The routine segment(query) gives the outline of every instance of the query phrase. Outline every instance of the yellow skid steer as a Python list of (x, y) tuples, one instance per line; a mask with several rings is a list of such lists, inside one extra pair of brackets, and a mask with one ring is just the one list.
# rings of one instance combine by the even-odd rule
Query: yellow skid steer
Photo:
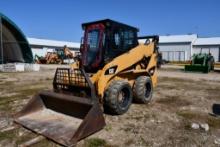
[[(102, 129), (105, 125), (105, 120), (103, 115), (103, 111), (113, 114), (118, 115), (125, 113), (133, 101), (140, 103), (148, 103), (152, 97), (153, 89), (157, 83), (157, 70), (156, 72), (158, 49), (157, 45), (159, 40), (159, 36), (151, 36), (137, 37), (138, 29), (134, 27), (108, 19), (103, 20), (81, 24), (84, 31), (84, 36), (81, 42), (80, 53), (77, 57), (77, 61), (69, 68), (58, 68), (55, 74), (53, 84), (53, 90), (49, 91), (43, 91), (35, 95), (23, 109), (15, 115), (15, 122), (64, 146), (72, 146), (76, 145), (78, 141)], [(145, 39), (145, 44), (139, 44), (137, 39)]]

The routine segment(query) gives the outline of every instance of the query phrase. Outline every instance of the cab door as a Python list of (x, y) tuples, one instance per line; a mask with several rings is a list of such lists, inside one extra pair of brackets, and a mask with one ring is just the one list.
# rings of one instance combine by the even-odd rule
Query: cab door
[(87, 68), (88, 69), (92, 70), (93, 69), (97, 69), (101, 63), (103, 58), (102, 56), (103, 48), (104, 33), (105, 27), (103, 24), (99, 23), (100, 24), (93, 24), (87, 27), (85, 31), (84, 45), (82, 53), (83, 66)]

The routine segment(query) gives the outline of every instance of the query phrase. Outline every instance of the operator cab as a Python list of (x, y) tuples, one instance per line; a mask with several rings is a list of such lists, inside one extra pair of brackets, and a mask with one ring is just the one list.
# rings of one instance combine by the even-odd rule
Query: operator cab
[(81, 62), (87, 72), (95, 72), (116, 57), (124, 53), (137, 46), (138, 44), (137, 34), (138, 30), (137, 28), (108, 19), (104, 19), (106, 20), (103, 20), (92, 22), (82, 24), (82, 27), (84, 31), (84, 37), (81, 42), (81, 46), (80, 51), (82, 55), (81, 60)]

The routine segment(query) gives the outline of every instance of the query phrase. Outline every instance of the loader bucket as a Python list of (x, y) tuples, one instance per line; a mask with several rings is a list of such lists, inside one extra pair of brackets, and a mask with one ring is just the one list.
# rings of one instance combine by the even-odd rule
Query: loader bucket
[(33, 97), (30, 101), (20, 112), (15, 115), (15, 122), (21, 125), (26, 128), (44, 136), (62, 145), (67, 146), (74, 146), (80, 140), (100, 130), (105, 126), (105, 122), (102, 111), (98, 103), (93, 103), (90, 99), (78, 97), (70, 95), (55, 92), (51, 91), (43, 91)]

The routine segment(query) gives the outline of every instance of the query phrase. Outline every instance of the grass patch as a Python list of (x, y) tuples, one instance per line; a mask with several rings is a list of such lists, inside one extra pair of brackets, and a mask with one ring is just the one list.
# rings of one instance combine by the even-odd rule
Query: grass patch
[(143, 115), (141, 116), (136, 115), (134, 116), (130, 116), (129, 120), (130, 119), (133, 119), (138, 121), (145, 118), (144, 117)]
[(50, 81), (51, 80), (52, 82), (53, 78), (51, 78), (47, 77), (45, 80)]
[(186, 119), (190, 120), (197, 119), (199, 118), (197, 117), (201, 117), (200, 116), (199, 114), (192, 113), (194, 112), (184, 111), (180, 111), (176, 113), (178, 114), (177, 115), (185, 118)]
[(37, 136), (37, 134), (29, 133), (26, 134), (22, 136), (17, 137), (16, 144), (19, 145), (27, 141), (32, 139)]
[(7, 96), (4, 97), (0, 96), (0, 110), (5, 111), (12, 111), (13, 107), (11, 104), (17, 100), (20, 100), (27, 99), (27, 97), (35, 94), (40, 91), (44, 89), (44, 87), (36, 87), (38, 88), (29, 89), (25, 89), (17, 91), (18, 92), (19, 92), (18, 94), (11, 96), (7, 97)]
[(0, 83), (0, 89), (1, 91), (6, 90), (11, 90), (13, 88), (14, 89), (13, 85), (14, 87), (14, 82), (16, 81), (3, 81), (1, 82)]
[(18, 99), (26, 98), (26, 97), (34, 94), (39, 91), (44, 89), (43, 87), (41, 88), (27, 89), (22, 90), (18, 91), (19, 93), (15, 95), (7, 97), (8, 96), (2, 97), (0, 95), (0, 105), (4, 105), (4, 104), (12, 102)]
[(212, 117), (214, 116), (209, 116), (207, 122), (212, 128), (216, 128), (220, 129), (220, 119), (218, 118)]
[[(220, 129), (220, 118), (218, 118), (211, 116), (207, 114), (201, 114), (201, 112), (197, 112), (196, 114), (196, 112), (186, 111), (181, 111), (177, 112), (177, 115), (182, 117), (188, 121), (192, 122), (203, 123), (207, 123), (210, 127), (211, 128), (216, 129)], [(190, 127), (186, 125), (185, 126), (186, 129)]]
[(152, 143), (147, 141), (141, 136), (140, 141), (141, 145), (146, 147), (150, 147), (154, 145)]
[(125, 124), (123, 128), (121, 129), (126, 132), (130, 132), (134, 130), (136, 127), (134, 124), (126, 124), (128, 125)]
[(17, 134), (17, 130), (16, 129), (14, 130), (8, 131), (0, 133), (0, 141), (3, 140), (7, 139), (10, 140), (14, 140), (12, 139), (16, 138)]
[(50, 140), (46, 139), (43, 140), (37, 143), (32, 145), (31, 147), (62, 147), (60, 145), (56, 144)]
[(175, 89), (176, 87), (176, 85), (169, 85), (165, 83), (159, 83), (158, 86), (158, 88), (165, 89)]
[(107, 125), (105, 128), (106, 131), (111, 131), (112, 130), (112, 126), (111, 125)]
[(126, 132), (131, 132), (133, 129), (129, 127), (125, 128), (122, 129)]
[(159, 77), (159, 81), (166, 82), (172, 82), (170, 81), (174, 82), (181, 83), (185, 82), (192, 83), (192, 80), (188, 79), (177, 78), (173, 77)]
[(220, 92), (220, 90), (218, 86), (212, 88), (208, 87), (207, 86), (206, 92), (208, 93), (209, 97), (210, 98), (215, 100), (219, 100)]
[(157, 101), (158, 103), (174, 106), (186, 106), (191, 105), (191, 102), (187, 101), (189, 100), (182, 99), (178, 97), (174, 96), (170, 96), (165, 98), (159, 99)]
[[(199, 139), (193, 136), (195, 135), (191, 132), (187, 132), (185, 130), (183, 135), (178, 135), (180, 134), (174, 135), (168, 136), (168, 137), (165, 141), (161, 146), (168, 146), (183, 147), (197, 146), (200, 147), (205, 145), (203, 144), (202, 146), (201, 141), (202, 140), (196, 140)], [(197, 136), (197, 133), (196, 134)]]
[(126, 140), (124, 144), (125, 146), (129, 146), (135, 143), (134, 139), (130, 138), (131, 139)]
[(85, 147), (106, 147), (107, 143), (105, 140), (98, 138), (93, 138), (85, 140)]

